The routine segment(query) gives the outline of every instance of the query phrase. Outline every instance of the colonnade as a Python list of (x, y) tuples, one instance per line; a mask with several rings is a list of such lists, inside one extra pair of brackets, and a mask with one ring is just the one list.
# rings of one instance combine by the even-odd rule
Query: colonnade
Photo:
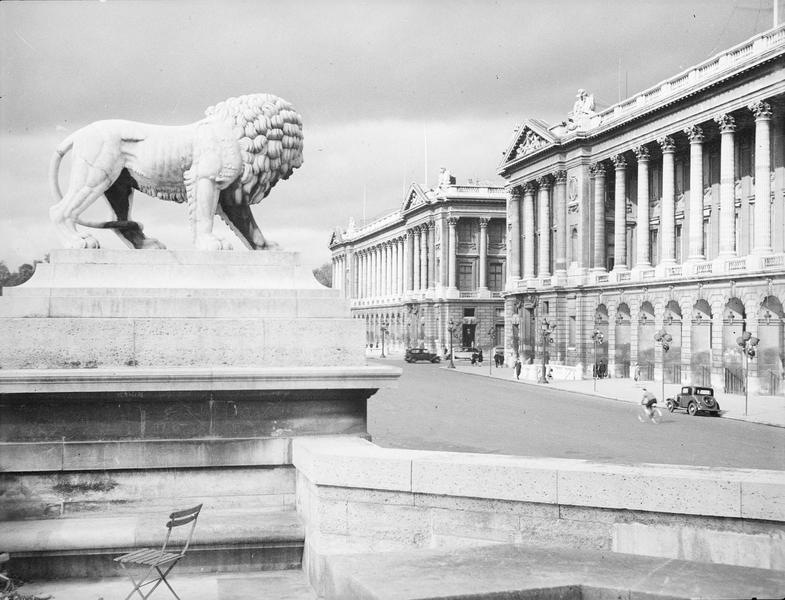
[[(607, 272), (608, 244), (606, 237), (606, 177), (612, 169), (614, 174), (613, 241), (613, 271), (623, 272), (633, 268), (648, 269), (652, 267), (650, 252), (649, 166), (655, 142), (661, 153), (662, 188), (659, 228), (659, 266), (676, 265), (676, 173), (675, 160), (677, 145), (674, 136), (683, 133), (689, 144), (689, 198), (684, 225), (688, 235), (684, 262), (697, 264), (708, 260), (704, 240), (704, 171), (703, 158), (706, 123), (694, 123), (679, 132), (670, 133), (650, 142), (602, 159), (590, 165), (589, 172), (593, 194), (593, 244), (590, 254), (590, 264), (581, 264), (595, 272)], [(566, 186), (566, 170), (557, 170), (509, 189), (508, 214), (511, 242), (510, 247), (509, 276), (512, 280), (566, 274), (567, 265)], [(762, 99), (746, 107), (754, 117), (755, 160), (754, 167), (754, 233), (749, 254), (760, 256), (772, 254), (771, 158), (771, 105)], [(719, 246), (717, 260), (738, 258), (735, 203), (737, 114), (730, 112), (715, 117), (709, 126), (716, 126), (720, 136), (719, 215)], [(638, 200), (636, 260), (634, 265), (630, 263), (627, 245), (627, 170), (637, 163), (637, 196)], [(555, 234), (554, 257), (550, 258), (552, 230)], [(535, 195), (537, 199), (537, 211), (535, 216)]]
[[(430, 220), (408, 228), (399, 234), (360, 249), (348, 247), (345, 252), (333, 257), (333, 286), (344, 291), (344, 296), (363, 300), (376, 299), (389, 300), (435, 294), (437, 289), (443, 293), (458, 292), (456, 280), (457, 268), (457, 228), (460, 217), (449, 215), (442, 220), (445, 233), (437, 243), (437, 225), (435, 220)], [(488, 240), (487, 229), (490, 217), (462, 217), (479, 219), (479, 291), (488, 291)]]

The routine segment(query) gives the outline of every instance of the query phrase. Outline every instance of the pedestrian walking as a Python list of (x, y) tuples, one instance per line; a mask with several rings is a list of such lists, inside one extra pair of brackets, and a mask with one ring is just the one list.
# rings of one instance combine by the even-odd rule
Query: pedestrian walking
[(516, 380), (519, 380), (522, 367), (522, 364), (519, 356), (516, 355), (516, 356), (514, 364), (514, 371)]

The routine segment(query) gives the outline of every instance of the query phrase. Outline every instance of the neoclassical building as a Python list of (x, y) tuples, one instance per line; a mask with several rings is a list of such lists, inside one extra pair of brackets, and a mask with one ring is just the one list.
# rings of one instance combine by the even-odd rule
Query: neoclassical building
[(441, 353), (450, 346), (449, 322), (453, 320), (453, 347), (478, 345), (483, 348), (504, 344), (504, 302), (502, 298), (506, 269), (506, 195), (503, 187), (472, 183), (457, 185), (447, 170), (443, 171), (436, 189), (425, 189), (416, 183), (411, 185), (399, 208), (359, 228), (351, 219), (346, 230), (337, 230), (330, 240), (333, 268), (333, 287), (340, 288), (350, 301), (353, 317), (365, 320), (368, 348), (381, 347), (382, 327), (386, 328), (386, 351), (402, 352), (406, 347), (424, 347)]
[[(785, 28), (778, 26), (604, 110), (596, 111), (592, 96), (581, 89), (566, 121), (553, 125), (531, 118), (516, 130), (498, 171), (507, 180), (508, 270), (505, 290), (506, 354), (540, 363), (544, 351), (557, 372), (566, 377), (591, 376), (594, 363), (606, 363), (610, 376), (626, 377), (637, 364), (643, 379), (664, 376), (666, 382), (703, 383), (733, 392), (743, 390), (745, 361), (737, 339), (745, 331), (760, 339), (756, 357), (749, 361), (750, 391), (771, 394), (781, 392), (785, 349), (783, 332), (785, 289)], [(664, 330), (673, 338), (666, 353), (654, 335)], [(545, 322), (557, 327), (551, 335), (542, 335)], [(602, 332), (602, 343), (596, 343), (595, 332)]]

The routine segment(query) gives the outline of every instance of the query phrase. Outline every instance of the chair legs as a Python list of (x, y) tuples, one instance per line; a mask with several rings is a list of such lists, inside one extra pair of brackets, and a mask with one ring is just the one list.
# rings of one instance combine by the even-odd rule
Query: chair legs
[[(122, 566), (126, 574), (131, 581), (134, 587), (132, 591), (126, 596), (125, 600), (130, 600), (134, 593), (138, 593), (142, 600), (147, 600), (162, 582), (166, 585), (172, 594), (177, 600), (181, 600), (180, 598), (166, 579), (166, 577), (178, 561), (174, 561), (163, 573), (158, 566), (151, 566), (144, 574), (142, 578), (140, 578), (138, 584), (129, 570), (123, 564)], [(143, 586), (152, 584), (154, 583), (153, 587), (144, 595), (141, 589)], [(148, 579), (154, 570), (158, 573), (158, 577), (153, 579)]]

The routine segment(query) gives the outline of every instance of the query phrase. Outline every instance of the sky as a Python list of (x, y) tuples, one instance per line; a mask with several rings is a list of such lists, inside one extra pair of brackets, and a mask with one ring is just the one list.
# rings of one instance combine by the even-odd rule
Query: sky
[[(49, 220), (48, 167), (56, 145), (72, 132), (98, 119), (117, 118), (178, 126), (199, 120), (207, 107), (234, 95), (269, 92), (290, 101), (303, 117), (305, 164), (252, 210), (263, 233), (283, 249), (302, 253), (303, 263), (314, 268), (330, 260), (328, 241), (336, 227), (345, 228), (351, 216), (358, 222), (398, 209), (411, 182), (435, 186), (440, 166), (448, 168), (461, 184), (473, 180), (503, 183), (496, 170), (517, 124), (531, 117), (554, 123), (564, 120), (580, 87), (590, 91), (601, 109), (673, 75), (772, 26), (772, 0), (276, 0), (201, 2), (166, 0), (87, 1), (0, 1), (0, 257), (10, 268), (41, 258), (60, 243)], [(193, 248), (185, 207), (135, 193), (133, 215), (150, 234), (174, 249)], [(95, 234), (104, 248), (124, 248), (113, 232), (100, 231)], [(109, 219), (111, 212), (100, 198), (84, 216)], [(65, 185), (70, 162), (66, 156), (60, 171), (61, 186)], [(220, 224), (216, 228), (241, 250), (241, 243)]]

